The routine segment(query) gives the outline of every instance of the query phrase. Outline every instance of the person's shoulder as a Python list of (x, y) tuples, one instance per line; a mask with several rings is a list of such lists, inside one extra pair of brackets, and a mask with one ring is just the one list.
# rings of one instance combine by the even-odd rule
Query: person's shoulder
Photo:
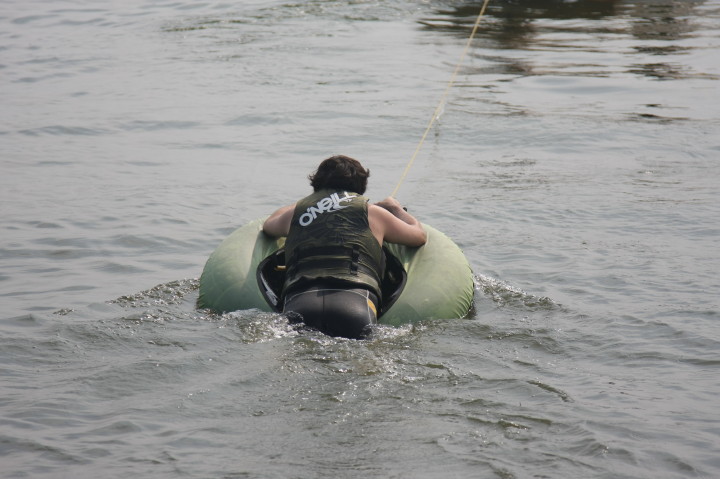
[(368, 214), (381, 221), (393, 221), (397, 219), (391, 212), (384, 208), (375, 204), (368, 203)]

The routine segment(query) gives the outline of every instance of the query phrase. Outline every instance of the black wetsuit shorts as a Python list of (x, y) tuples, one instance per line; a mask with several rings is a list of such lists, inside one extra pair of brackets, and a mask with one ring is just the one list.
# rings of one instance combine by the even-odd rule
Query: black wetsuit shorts
[(354, 339), (360, 339), (365, 338), (370, 334), (372, 326), (377, 323), (377, 312), (378, 300), (375, 294), (366, 289), (358, 288), (346, 288), (328, 283), (315, 283), (311, 286), (290, 292), (286, 295), (283, 311), (291, 322), (300, 322), (331, 336), (339, 336)]

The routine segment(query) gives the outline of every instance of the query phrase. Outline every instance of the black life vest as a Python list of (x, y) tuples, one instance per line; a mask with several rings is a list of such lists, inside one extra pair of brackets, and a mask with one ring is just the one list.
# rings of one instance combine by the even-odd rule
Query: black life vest
[(297, 202), (285, 246), (287, 273), (285, 284), (283, 289), (284, 293), (299, 287), (304, 283), (316, 280), (330, 280), (339, 284), (359, 285), (368, 288), (380, 298), (381, 282), (384, 271), (384, 255), (381, 247), (369, 227), (367, 198), (352, 192), (323, 189)]

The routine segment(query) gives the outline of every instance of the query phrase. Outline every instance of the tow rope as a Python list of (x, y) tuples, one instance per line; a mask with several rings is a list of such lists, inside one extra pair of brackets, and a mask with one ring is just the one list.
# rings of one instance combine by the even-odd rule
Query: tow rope
[(484, 0), (483, 4), (474, 25), (461, 56), (438, 104), (433, 113), (432, 117), (423, 134), (419, 142), (398, 183), (390, 196), (394, 198), (396, 194), (413, 164), (429, 132), (442, 111), (449, 92), (454, 83), (458, 73), (467, 53), (477, 31), (481, 20), (489, 3), (489, 0)]

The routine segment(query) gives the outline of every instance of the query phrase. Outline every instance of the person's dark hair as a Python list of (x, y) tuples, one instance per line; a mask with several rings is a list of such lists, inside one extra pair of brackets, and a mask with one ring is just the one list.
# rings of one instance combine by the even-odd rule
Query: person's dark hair
[(341, 189), (360, 194), (364, 194), (367, 186), (367, 180), (370, 175), (369, 169), (365, 169), (357, 160), (343, 155), (337, 155), (324, 160), (313, 174), (309, 175), (308, 179), (315, 192), (326, 188), (337, 189)]

